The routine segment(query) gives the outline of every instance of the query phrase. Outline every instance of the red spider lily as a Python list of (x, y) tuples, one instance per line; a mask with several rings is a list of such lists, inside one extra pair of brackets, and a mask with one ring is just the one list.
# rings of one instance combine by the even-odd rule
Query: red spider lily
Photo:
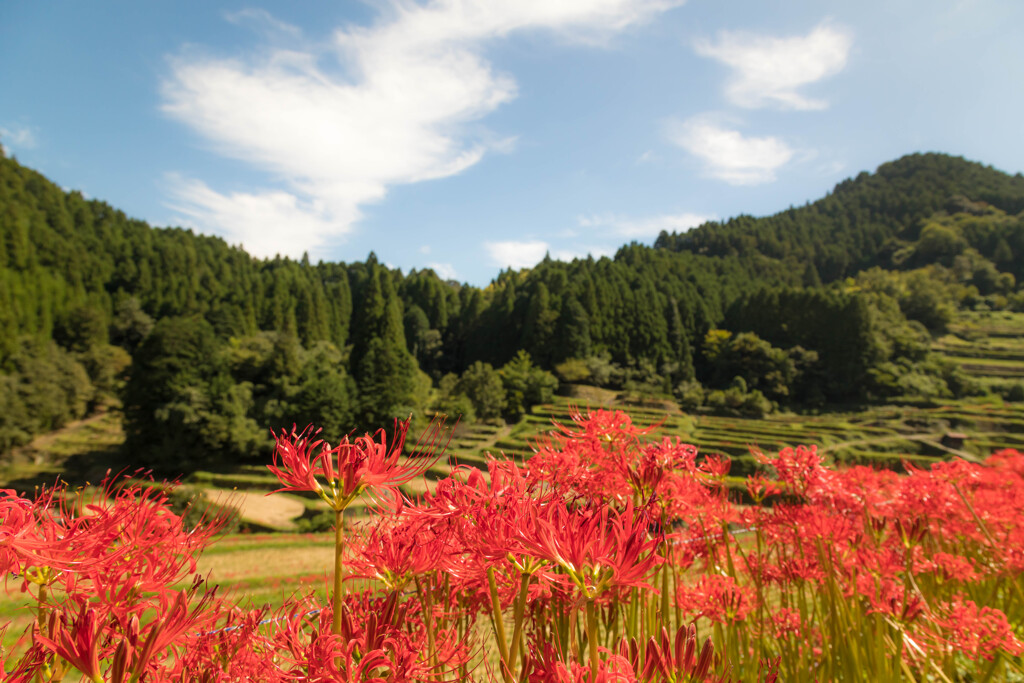
[(1024, 643), (1014, 634), (1014, 629), (1002, 611), (989, 607), (979, 607), (975, 602), (959, 597), (940, 610), (944, 615), (936, 619), (936, 624), (947, 632), (940, 640), (950, 647), (966, 654), (972, 659), (982, 658), (990, 661), (999, 650), (1013, 656), (1018, 656), (1024, 653)]
[(527, 589), (531, 605), (550, 596), (554, 581), (549, 562), (537, 558), (525, 550), (519, 538), (520, 531), (531, 523), (530, 511), (554, 503), (556, 497), (553, 491), (539, 492), (537, 487), (515, 463), (490, 459), (488, 463), (489, 478), (473, 467), (461, 471), (469, 471), (467, 480), (450, 479), (440, 483), (433, 493), (427, 493), (423, 508), (410, 508), (407, 512), (415, 519), (428, 518), (436, 534), (447, 539), (448, 549), (441, 566), (465, 607), (494, 610), (491, 582), (494, 582), (500, 607), (510, 607), (517, 599), (522, 601), (522, 591)]
[(677, 595), (677, 603), (684, 612), (695, 617), (704, 617), (719, 623), (733, 623), (745, 620), (747, 616), (756, 606), (757, 598), (754, 590), (748, 586), (740, 586), (731, 576), (711, 575), (701, 575), (694, 585), (680, 586)]
[(410, 420), (395, 421), (394, 436), (389, 447), (386, 433), (382, 428), (374, 435), (366, 434), (351, 443), (347, 435), (338, 446), (332, 447), (317, 436), (320, 432), (309, 427), (300, 432), (293, 430), (287, 434), (275, 435), (274, 464), (268, 466), (284, 486), (276, 491), (314, 491), (336, 511), (344, 510), (354, 498), (367, 489), (386, 500), (397, 501), (397, 488), (422, 475), (443, 455), (447, 442), (443, 443), (445, 418), (435, 417), (420, 437), (410, 457), (411, 462), (400, 464)]
[[(37, 645), (28, 649), (29, 650), (12, 664), (9, 657), (13, 652), (5, 647), (0, 647), (0, 679), (6, 683), (29, 683), (38, 679), (39, 673), (46, 666), (47, 652)], [(0, 628), (0, 639), (4, 639), (7, 634), (8, 624)], [(26, 635), (22, 635), (18, 642), (13, 650), (17, 650), (26, 641)]]
[[(438, 448), (444, 433), (444, 417), (435, 416), (418, 441), (410, 457), (414, 461), (400, 464), (410, 420), (395, 422), (395, 434), (389, 448), (385, 431), (380, 429), (375, 437), (368, 434), (351, 443), (347, 436), (338, 447), (331, 448), (326, 442), (315, 438), (319, 432), (308, 427), (299, 434), (293, 429), (290, 435), (275, 436), (276, 442), (273, 465), (268, 466), (284, 486), (277, 491), (315, 491), (336, 513), (333, 599), (335, 616), (339, 618), (343, 589), (343, 527), (341, 514), (359, 494), (368, 491), (375, 503), (394, 510), (400, 510), (403, 503), (398, 487), (421, 475), (439, 459), (448, 443)], [(340, 623), (333, 623), (332, 630), (337, 634)]]
[[(1011, 450), (995, 454), (985, 463), (944, 463), (903, 476), (861, 468), (834, 470), (821, 467), (810, 448), (779, 455), (780, 477), (790, 494), (762, 508), (738, 507), (716, 485), (725, 463), (697, 463), (695, 448), (675, 442), (642, 445), (628, 424), (611, 416), (565, 434), (562, 450), (549, 445), (528, 468), (492, 461), (487, 474), (469, 468), (435, 487), (423, 503), (408, 503), (354, 536), (348, 550), (360, 572), (386, 577), (392, 589), (415, 583), (417, 590), (337, 595), (338, 611), (311, 598), (289, 600), (272, 625), (260, 624), (264, 612), (232, 610), (214, 596), (174, 590), (196, 573), (195, 556), (210, 539), (205, 529), (187, 533), (159, 491), (108, 490), (87, 503), (54, 489), (32, 502), (0, 490), (0, 568), (21, 572), (43, 617), (27, 631), (40, 635), (24, 657), (6, 664), (3, 680), (58, 679), (73, 665), (89, 679), (124, 680), (401, 681), (484, 680), (467, 669), (482, 656), (480, 614), (489, 614), (505, 666), (498, 673), (519, 683), (711, 680), (737, 666), (741, 679), (771, 681), (773, 658), (785, 652), (784, 668), (794, 678), (849, 678), (872, 677), (875, 653), (895, 664), (888, 673), (939, 674), (1003, 680), (1023, 652), (1016, 585), (1024, 568), (1024, 456)], [(292, 471), (279, 460), (278, 470), (329, 489), (328, 470), (343, 493), (349, 453), (300, 441), (309, 467)], [(715, 621), (716, 648), (728, 654), (728, 665), (712, 654), (705, 668), (692, 630), (662, 631), (673, 595), (685, 613)], [(368, 461), (389, 462), (396, 444), (366, 436), (378, 453), (358, 439), (348, 445), (365, 459), (351, 466), (357, 486), (391, 491), (389, 480), (374, 480)], [(650, 522), (679, 519), (676, 544), (650, 534)], [(756, 527), (755, 536), (733, 537), (727, 524), (739, 518)], [(637, 637), (608, 650), (598, 644), (616, 629)], [(756, 479), (748, 485), (758, 495), (766, 495), (774, 483)], [(654, 608), (651, 583), (664, 590), (662, 612)], [(684, 587), (688, 565), (703, 575)], [(636, 502), (649, 492), (658, 498), (639, 509)], [(224, 630), (208, 632), (219, 612)], [(634, 618), (653, 622), (637, 629)]]
[[(614, 501), (618, 507), (624, 504), (631, 487), (630, 476), (640, 452), (639, 443), (640, 437), (656, 429), (658, 424), (647, 428), (635, 427), (627, 414), (621, 411), (608, 411), (601, 409), (583, 414), (575, 407), (570, 407), (570, 415), (577, 430), (553, 421), (558, 430), (549, 440), (537, 442), (537, 452), (530, 462), (530, 475), (536, 480), (543, 480), (560, 488), (567, 487), (595, 502)], [(639, 499), (646, 499), (646, 495), (638, 493)]]
[(57, 612), (51, 613), (48, 631), (52, 639), (37, 633), (34, 638), (43, 647), (65, 660), (93, 681), (103, 682), (100, 660), (102, 641), (105, 634), (104, 625), (98, 616), (96, 609), (83, 604), (78, 615), (72, 622), (69, 629), (65, 618), (59, 618)]
[(704, 458), (704, 459), (698, 466), (698, 471), (704, 474), (714, 482), (722, 482), (728, 474), (731, 468), (731, 462), (729, 458), (716, 454), (712, 454)]
[[(623, 507), (629, 497), (635, 506), (656, 496), (663, 511), (671, 518), (685, 517), (692, 507), (706, 504), (711, 498), (704, 485), (718, 483), (728, 470), (727, 461), (713, 460), (697, 468), (697, 447), (664, 437), (660, 442), (642, 445), (639, 438), (658, 426), (635, 428), (628, 416), (621, 412), (597, 411), (583, 415), (574, 408), (571, 414), (579, 430), (574, 430), (556, 423), (561, 431), (546, 442), (539, 442), (536, 454), (529, 461), (530, 478), (536, 482), (579, 495), (593, 502)], [(701, 481), (693, 475), (702, 472)], [(692, 488), (693, 495), (683, 492)]]
[(651, 520), (644, 512), (636, 513), (631, 503), (620, 513), (612, 513), (607, 506), (598, 509), (568, 510), (565, 505), (554, 502), (541, 508), (531, 510), (530, 523), (517, 536), (526, 551), (541, 559), (552, 562), (563, 568), (584, 597), (591, 599), (612, 588), (644, 587), (652, 588), (646, 580), (653, 568), (664, 561), (655, 551), (661, 542), (660, 538), (650, 538), (647, 531)]
[(26, 537), (32, 537), (36, 523), (32, 502), (19, 496), (13, 489), (0, 490), (0, 570), (6, 574), (12, 572), (20, 572), (26, 553), (36, 550), (37, 544), (33, 542), (26, 544)]
[(748, 495), (755, 504), (760, 504), (768, 497), (779, 493), (780, 489), (776, 483), (769, 480), (761, 473), (756, 473), (747, 478), (746, 484)]
[(575, 662), (566, 663), (560, 660), (550, 643), (545, 643), (542, 649), (532, 644), (531, 651), (527, 653), (523, 669), (525, 679), (532, 683), (637, 683), (638, 679), (631, 663), (622, 655), (611, 655), (597, 665), (596, 670), (590, 666), (584, 666)]
[[(313, 681), (386, 681), (390, 682), (440, 680), (425, 656), (428, 649), (426, 628), (417, 612), (418, 602), (401, 602), (397, 592), (391, 592), (386, 598), (372, 597), (368, 593), (346, 596), (341, 608), (339, 633), (330, 633), (334, 618), (328, 605), (314, 617), (301, 609), (283, 617), (284, 621), (273, 636), (276, 651), (287, 658), (291, 665), (290, 678)], [(470, 654), (465, 644), (446, 631), (434, 633), (436, 659), (441, 666), (452, 668), (465, 664)], [(314, 604), (309, 600), (298, 602), (305, 607)]]
[(980, 575), (972, 559), (940, 551), (926, 558), (915, 558), (914, 571), (921, 574), (934, 573), (939, 576), (945, 581), (955, 581), (963, 583), (967, 583), (979, 580)]
[[(186, 580), (196, 572), (196, 556), (220, 531), (225, 520), (214, 518), (191, 530), (185, 530), (179, 517), (170, 511), (166, 496), (151, 488), (140, 491), (120, 490), (110, 502), (90, 506), (93, 514), (88, 520), (108, 527), (115, 536), (110, 540), (104, 561), (95, 567), (69, 577), (69, 582), (89, 582), (94, 597), (111, 605), (130, 606), (143, 593), (171, 594), (169, 587)], [(82, 591), (90, 586), (81, 585)]]
[[(112, 542), (117, 536), (117, 519), (111, 518), (95, 519), (78, 516), (66, 503), (66, 487), (62, 485), (42, 490), (33, 502), (20, 498), (11, 490), (5, 490), (0, 501), (0, 513), (2, 520), (0, 527), (0, 560), (5, 570), (25, 574), (30, 581), (37, 583), (51, 578), (61, 571), (80, 571), (99, 564), (110, 554)], [(32, 575), (31, 568), (42, 570), (42, 575), (36, 577)]]
[(699, 450), (693, 445), (680, 443), (678, 437), (673, 440), (665, 436), (662, 441), (644, 446), (635, 462), (627, 471), (626, 475), (639, 500), (646, 500), (662, 491), (661, 482), (671, 473), (681, 472), (691, 475), (696, 471), (696, 458)]
[(373, 578), (381, 580), (388, 589), (400, 591), (416, 576), (438, 569), (446, 555), (452, 552), (447, 540), (422, 521), (412, 521), (396, 519), (392, 517), (383, 517), (353, 543), (359, 556), (353, 563), (355, 570), (350, 578)]
[(771, 615), (773, 630), (773, 635), (776, 639), (780, 639), (788, 635), (802, 633), (803, 627), (801, 615), (799, 611), (794, 609), (783, 607)]
[[(261, 623), (265, 618), (269, 608), (264, 608), (246, 611), (236, 608), (230, 610), (218, 629), (210, 632), (198, 632), (190, 635), (186, 640), (184, 650), (169, 673), (172, 680), (189, 680), (207, 683), (225, 681), (287, 681), (277, 661), (278, 654), (271, 640), (261, 629)], [(112, 681), (125, 680), (115, 674), (110, 677)]]
[(7, 495), (0, 502), (4, 517), (0, 532), (5, 541), (2, 558), (9, 571), (20, 571), (31, 584), (46, 585), (59, 579), (69, 594), (79, 593), (109, 604), (127, 604), (143, 593), (164, 590), (166, 586), (182, 581), (195, 570), (195, 556), (222, 527), (224, 520), (215, 520), (189, 531), (183, 528), (179, 517), (170, 511), (166, 496), (154, 487), (115, 490), (113, 481), (108, 481), (91, 499), (77, 500), (87, 514), (78, 514), (66, 501), (66, 489), (62, 487), (47, 489), (32, 503)]
[(778, 474), (779, 481), (783, 483), (791, 494), (802, 496), (806, 495), (808, 488), (817, 483), (823, 471), (821, 458), (817, 453), (816, 446), (807, 447), (799, 445), (795, 450), (791, 448), (783, 448), (776, 457), (760, 457), (761, 463), (773, 466)]
[(710, 638), (706, 639), (698, 655), (696, 627), (692, 624), (678, 628), (674, 640), (670, 638), (667, 630), (663, 627), (660, 640), (652, 636), (647, 643), (646, 650), (642, 653), (636, 639), (623, 639), (619, 646), (619, 654), (630, 662), (639, 682), (646, 683), (665, 681), (709, 681), (709, 670), (713, 661), (714, 647)]
[(573, 439), (603, 439), (609, 441), (625, 438), (635, 440), (660, 428), (660, 423), (651, 425), (647, 427), (638, 427), (634, 425), (632, 419), (627, 413), (618, 410), (612, 411), (601, 409), (590, 411), (585, 415), (575, 406), (570, 406), (569, 413), (571, 419), (579, 429), (573, 430), (555, 421), (552, 421), (566, 437)]
[[(190, 610), (189, 605), (190, 593), (183, 590), (176, 593), (170, 605), (163, 599), (157, 617), (146, 626), (146, 632), (137, 639), (143, 644), (138, 650), (131, 669), (136, 677), (144, 672), (156, 656), (163, 653), (169, 646), (179, 643), (187, 633), (198, 631), (206, 627), (216, 619), (216, 612), (211, 609), (215, 604), (215, 589), (204, 593), (198, 602)], [(191, 591), (192, 596), (199, 590), (200, 583), (196, 582)]]

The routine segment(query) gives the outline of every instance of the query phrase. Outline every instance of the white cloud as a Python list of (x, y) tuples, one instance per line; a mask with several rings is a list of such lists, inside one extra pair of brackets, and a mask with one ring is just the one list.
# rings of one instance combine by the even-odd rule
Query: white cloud
[(542, 260), (550, 248), (547, 242), (536, 240), (531, 241), (511, 241), (485, 242), (484, 246), (494, 264), (503, 267), (510, 267), (517, 269), (532, 267)]
[(537, 240), (529, 241), (512, 241), (486, 242), (484, 246), (494, 264), (503, 267), (510, 267), (514, 269), (531, 268), (544, 259), (545, 255), (549, 255), (552, 259), (569, 262), (577, 258), (613, 256), (615, 249), (598, 245), (553, 249), (548, 242)]
[(427, 264), (427, 267), (431, 268), (441, 278), (445, 280), (458, 280), (458, 273), (451, 264), (447, 263), (432, 262)]
[(668, 136), (671, 141), (704, 161), (707, 174), (735, 185), (747, 185), (773, 181), (775, 177), (775, 171), (793, 158), (795, 151), (777, 137), (746, 137), (736, 130), (731, 130), (705, 117), (696, 117), (683, 122), (676, 122), (669, 126)]
[(732, 67), (736, 71), (726, 86), (726, 94), (730, 101), (741, 107), (758, 108), (774, 104), (784, 108), (804, 110), (827, 108), (826, 101), (807, 98), (798, 92), (799, 88), (836, 74), (845, 67), (852, 42), (852, 36), (848, 31), (822, 23), (805, 36), (778, 38), (742, 32), (721, 32), (714, 43), (706, 40), (698, 41), (694, 47), (700, 55), (716, 59)]
[(28, 149), (35, 147), (36, 143), (35, 136), (32, 129), (26, 126), (20, 125), (14, 125), (10, 127), (0, 126), (0, 141), (6, 150), (10, 146)]
[(213, 190), (201, 181), (171, 175), (168, 180), (172, 198), (169, 206), (187, 218), (190, 225), (200, 229), (216, 226), (216, 231), (232, 245), (243, 244), (250, 254), (267, 258), (279, 254), (298, 257), (304, 250), (314, 251), (324, 236), (332, 232), (333, 219), (322, 205), (283, 191), (223, 194)]
[[(488, 0), (439, 0), (422, 5), (409, 2), (388, 4), (387, 16), (371, 27), (349, 26), (337, 29), (329, 46), (299, 49), (268, 48), (258, 57), (230, 60), (190, 54), (171, 60), (171, 71), (162, 88), (164, 111), (202, 134), (221, 154), (246, 161), (282, 180), (288, 191), (216, 195), (217, 212), (191, 214), (199, 224), (221, 232), (229, 227), (255, 252), (255, 244), (292, 254), (350, 230), (363, 205), (382, 199), (390, 186), (456, 175), (479, 161), (490, 150), (509, 152), (516, 142), (512, 137), (500, 138), (470, 125), (517, 96), (514, 78), (496, 72), (483, 56), (485, 43), (514, 31), (545, 29), (593, 42), (681, 3), (681, 0), (520, 0), (511, 3)], [(302, 241), (286, 225), (275, 239), (259, 226), (249, 238), (245, 222), (258, 195), (296, 215), (311, 209), (303, 223)], [(230, 16), (286, 32), (268, 13), (252, 12)]]
[(686, 212), (675, 214), (665, 214), (642, 217), (631, 217), (614, 214), (594, 214), (587, 216), (580, 216), (577, 221), (581, 227), (590, 228), (607, 228), (620, 237), (635, 239), (657, 237), (662, 230), (670, 232), (684, 232), (716, 217), (712, 216)]

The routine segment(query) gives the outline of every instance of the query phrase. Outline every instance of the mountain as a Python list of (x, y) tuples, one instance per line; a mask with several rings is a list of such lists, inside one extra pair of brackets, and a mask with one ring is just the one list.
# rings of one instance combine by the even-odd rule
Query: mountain
[[(1024, 177), (1019, 173), (1013, 176), (962, 158), (933, 153), (909, 155), (880, 166), (873, 175), (863, 171), (855, 178), (840, 182), (828, 196), (799, 208), (791, 208), (768, 217), (739, 216), (722, 223), (710, 222), (684, 233), (661, 233), (654, 246), (675, 251), (717, 256), (742, 256), (757, 254), (796, 265), (813, 264), (823, 282), (838, 280), (874, 266), (893, 267), (893, 256), (918, 237), (921, 221), (940, 211), (972, 214), (989, 206), (1012, 216), (1024, 211)], [(1011, 230), (1006, 236), (1018, 264), (1024, 264), (1024, 242), (1019, 231)], [(971, 244), (979, 249), (991, 245)]]
[(372, 254), (364, 262), (311, 264), (307, 259), (256, 259), (221, 239), (178, 228), (154, 228), (107, 205), (61, 189), (14, 159), (0, 158), (0, 451), (114, 400), (123, 400), (130, 444), (149, 463), (169, 462), (193, 452), (197, 461), (266, 452), (266, 430), (314, 421), (336, 436), (429, 407), (483, 406), (485, 393), (510, 416), (551, 389), (550, 370), (565, 380), (675, 395), (700, 406), (725, 401), (737, 409), (764, 410), (776, 405), (882, 398), (918, 385), (949, 394), (964, 390), (954, 372), (928, 358), (925, 325), (938, 330), (952, 308), (975, 305), (1016, 307), (1024, 257), (1024, 179), (955, 157), (927, 154), (908, 156), (841, 183), (826, 198), (764, 218), (742, 216), (680, 234), (662, 234), (654, 246), (627, 244), (612, 258), (545, 261), (528, 270), (503, 272), (484, 289), (444, 281), (429, 269), (403, 273), (383, 267)]

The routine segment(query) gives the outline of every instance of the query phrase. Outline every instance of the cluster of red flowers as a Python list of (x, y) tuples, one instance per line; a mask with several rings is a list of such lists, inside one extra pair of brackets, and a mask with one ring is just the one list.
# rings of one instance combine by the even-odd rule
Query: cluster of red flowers
[(31, 501), (8, 490), (0, 491), (0, 572), (18, 577), (23, 591), (32, 595), (38, 615), (29, 634), (32, 646), (7, 675), (12, 680), (60, 680), (71, 667), (93, 680), (139, 680), (153, 671), (179, 671), (185, 636), (211, 626), (228, 607), (199, 581), (189, 582), (196, 572), (196, 557), (218, 531), (216, 520), (196, 531), (185, 531), (179, 517), (169, 512), (165, 495), (155, 488), (116, 491), (109, 488), (93, 496), (70, 496), (65, 488), (53, 488)]
[[(418, 501), (378, 494), (379, 515), (337, 539), (340, 577), (330, 603), (299, 596), (273, 614), (232, 606), (197, 579), (184, 591), (173, 589), (194, 579), (196, 554), (213, 538), (217, 524), (186, 533), (157, 489), (108, 490), (92, 504), (68, 503), (59, 488), (31, 502), (6, 491), (0, 499), (0, 569), (19, 574), (39, 610), (19, 659), (5, 664), (10, 680), (58, 680), (72, 667), (94, 681), (195, 679), (204, 680), (418, 681), (491, 680), (533, 682), (733, 680), (862, 680), (881, 673), (1020, 672), (1024, 613), (1024, 454), (1000, 451), (982, 464), (953, 461), (903, 475), (864, 468), (826, 468), (814, 448), (785, 449), (774, 457), (761, 456), (763, 471), (746, 482), (746, 503), (727, 486), (728, 460), (698, 457), (697, 448), (672, 439), (653, 441), (621, 411), (574, 412), (572, 426), (559, 426), (525, 465), (491, 459), (487, 472), (459, 467)], [(340, 512), (359, 494), (379, 486), (386, 492), (433, 459), (401, 458), (380, 434), (330, 448), (305, 432), (280, 435), (273, 469), (287, 489), (318, 492)], [(439, 440), (436, 424), (427, 441)]]

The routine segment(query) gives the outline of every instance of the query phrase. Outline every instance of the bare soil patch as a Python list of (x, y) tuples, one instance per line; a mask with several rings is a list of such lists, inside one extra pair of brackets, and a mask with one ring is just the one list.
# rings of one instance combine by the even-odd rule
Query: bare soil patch
[(334, 554), (334, 547), (321, 545), (304, 548), (264, 548), (201, 556), (198, 562), (200, 574), (210, 574), (212, 583), (274, 577), (283, 577), (322, 573), (326, 574), (333, 568)]
[(205, 497), (215, 503), (234, 507), (238, 509), (242, 520), (270, 528), (284, 530), (296, 530), (295, 520), (304, 513), (305, 507), (301, 502), (278, 494), (268, 496), (263, 493), (216, 489), (206, 489), (204, 493)]

